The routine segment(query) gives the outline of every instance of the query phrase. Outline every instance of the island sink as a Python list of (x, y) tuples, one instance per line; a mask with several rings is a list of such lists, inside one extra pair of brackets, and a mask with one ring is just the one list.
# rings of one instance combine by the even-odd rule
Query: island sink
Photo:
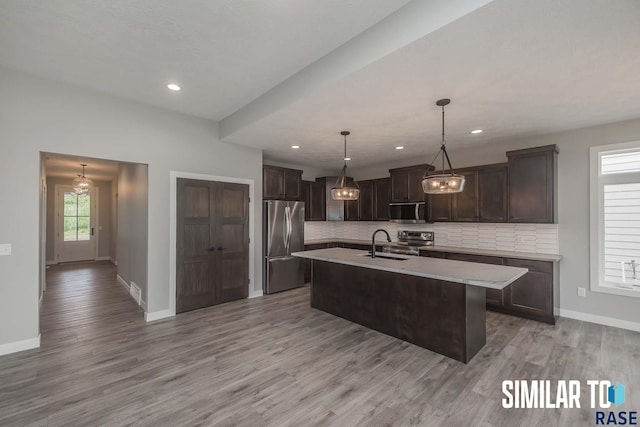
[(360, 254), (360, 256), (372, 258), (388, 259), (393, 260), (404, 261), (408, 260), (408, 258), (395, 255), (380, 254), (376, 254), (375, 257), (369, 252), (370, 253)]

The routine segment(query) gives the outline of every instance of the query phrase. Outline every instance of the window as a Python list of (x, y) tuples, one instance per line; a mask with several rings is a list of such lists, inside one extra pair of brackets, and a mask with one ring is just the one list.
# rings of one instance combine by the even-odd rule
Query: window
[(591, 174), (590, 190), (591, 240), (591, 290), (629, 296), (640, 297), (640, 142), (591, 147), (590, 175)]
[(86, 241), (91, 239), (90, 231), (91, 227), (90, 220), (90, 194), (78, 195), (74, 192), (64, 192), (64, 216), (63, 220), (64, 228), (64, 241)]

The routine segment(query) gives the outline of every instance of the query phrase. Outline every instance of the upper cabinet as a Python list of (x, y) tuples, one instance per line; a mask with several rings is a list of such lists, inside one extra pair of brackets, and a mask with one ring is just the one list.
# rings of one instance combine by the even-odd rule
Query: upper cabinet
[[(478, 193), (478, 170), (467, 170), (469, 171), (457, 172), (465, 177), (465, 183), (463, 191), (452, 195), (451, 216), (452, 221), (461, 222), (477, 222), (479, 219), (479, 207), (478, 202), (479, 198)], [(435, 195), (431, 198), (440, 197), (440, 195)]]
[(433, 166), (425, 164), (400, 168), (390, 169), (391, 203), (416, 202), (421, 202), (425, 200), (425, 195), (421, 184), (423, 176), (429, 171), (433, 170)]
[(389, 219), (390, 188), (390, 178), (383, 178), (372, 180), (373, 186), (372, 193), (373, 191), (373, 205), (372, 220), (379, 221), (388, 221)]
[(263, 199), (268, 200), (301, 200), (302, 194), (302, 171), (298, 170), (279, 167), (267, 165), (263, 165)]
[(480, 222), (507, 222), (508, 218), (508, 171), (507, 164), (498, 164), (494, 165), (485, 166), (478, 170), (478, 213)]
[(358, 185), (360, 189), (360, 195), (358, 200), (345, 202), (345, 220), (356, 221), (389, 221), (390, 179), (388, 178), (377, 179), (358, 181)]
[(503, 163), (456, 170), (458, 174), (465, 176), (465, 184), (462, 193), (435, 195), (428, 195), (428, 222), (507, 222), (508, 197), (507, 190), (507, 164)]
[(509, 211), (509, 222), (528, 223), (555, 223), (557, 219), (557, 178), (557, 159), (558, 149), (556, 145), (549, 145), (540, 147), (507, 152), (508, 162), (508, 189)]

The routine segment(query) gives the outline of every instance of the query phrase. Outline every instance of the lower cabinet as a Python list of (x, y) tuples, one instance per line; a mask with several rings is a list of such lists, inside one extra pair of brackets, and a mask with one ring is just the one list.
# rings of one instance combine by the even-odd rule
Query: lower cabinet
[(551, 324), (555, 324), (554, 305), (554, 291), (557, 295), (556, 286), (558, 273), (555, 269), (553, 261), (544, 261), (497, 257), (462, 253), (440, 252), (425, 250), (420, 252), (420, 256), (442, 258), (454, 260), (527, 268), (529, 271), (523, 276), (502, 290), (486, 289), (486, 305), (487, 309)]
[(505, 302), (505, 309), (510, 312), (515, 313), (521, 316), (554, 324), (555, 320), (553, 310), (553, 293), (554, 289), (553, 270), (553, 263), (551, 262), (507, 258), (505, 264), (506, 265), (517, 267), (528, 268), (529, 272), (514, 282), (508, 287), (507, 298)]

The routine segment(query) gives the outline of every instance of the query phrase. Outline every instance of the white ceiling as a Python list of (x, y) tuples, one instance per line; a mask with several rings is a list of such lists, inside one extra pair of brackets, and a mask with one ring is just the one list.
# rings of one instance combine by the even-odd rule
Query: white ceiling
[[(80, 0), (1, 0), (0, 5), (0, 65), (76, 84), (160, 107), (225, 122), (247, 111), (262, 109), (247, 120), (236, 120), (223, 135), (225, 141), (261, 148), (268, 159), (324, 167), (339, 166), (342, 156), (341, 129), (352, 130), (348, 145), (353, 167), (407, 158), (429, 161), (440, 143), (440, 112), (434, 101), (445, 96), (453, 100), (447, 111), (447, 142), (453, 149), (640, 117), (640, 0), (561, 0), (411, 0), (273, 0), (267, 1), (233, 0), (175, 2), (170, 0), (87, 2)], [(386, 45), (387, 53), (377, 56), (363, 48), (358, 68), (344, 47), (381, 45), (386, 31), (399, 39)], [(325, 62), (335, 78), (314, 85), (304, 72)], [(169, 80), (181, 84), (185, 90), (176, 94), (164, 89)], [(486, 131), (478, 136), (468, 132), (477, 127)], [(259, 102), (267, 95), (281, 102)], [(424, 13), (411, 21), (410, 10)], [(297, 90), (283, 93), (288, 82)], [(300, 150), (290, 150), (291, 144), (302, 145)], [(394, 151), (396, 144), (407, 148)]]
[[(219, 121), (310, 63), (326, 54), (405, 4), (409, 0), (192, 0), (186, 1), (164, 0), (116, 0), (88, 2), (84, 0), (1, 0), (0, 5), (0, 65), (57, 80), (62, 80), (160, 107)], [(176, 82), (184, 88), (178, 94), (165, 89), (168, 82)]]
[(82, 169), (81, 164), (86, 164), (85, 172), (85, 176), (90, 179), (100, 181), (111, 181), (117, 178), (118, 174), (118, 162), (98, 159), (52, 154), (47, 153), (45, 156), (46, 177), (68, 178), (72, 180), (82, 173)]
[[(266, 158), (310, 165), (341, 165), (342, 140), (338, 132), (345, 129), (353, 131), (348, 141), (352, 167), (418, 156), (419, 161), (430, 161), (440, 142), (440, 108), (435, 106), (436, 99), (448, 97), (453, 100), (446, 110), (448, 145), (453, 149), (640, 117), (640, 2), (635, 0), (618, 0), (611, 2), (596, 0), (496, 0), (336, 83), (312, 94), (256, 123), (229, 136), (226, 140), (262, 148)], [(468, 133), (477, 127), (485, 132), (476, 136)], [(289, 149), (292, 144), (301, 145), (299, 150)], [(406, 146), (402, 151), (393, 149), (397, 145)]]

